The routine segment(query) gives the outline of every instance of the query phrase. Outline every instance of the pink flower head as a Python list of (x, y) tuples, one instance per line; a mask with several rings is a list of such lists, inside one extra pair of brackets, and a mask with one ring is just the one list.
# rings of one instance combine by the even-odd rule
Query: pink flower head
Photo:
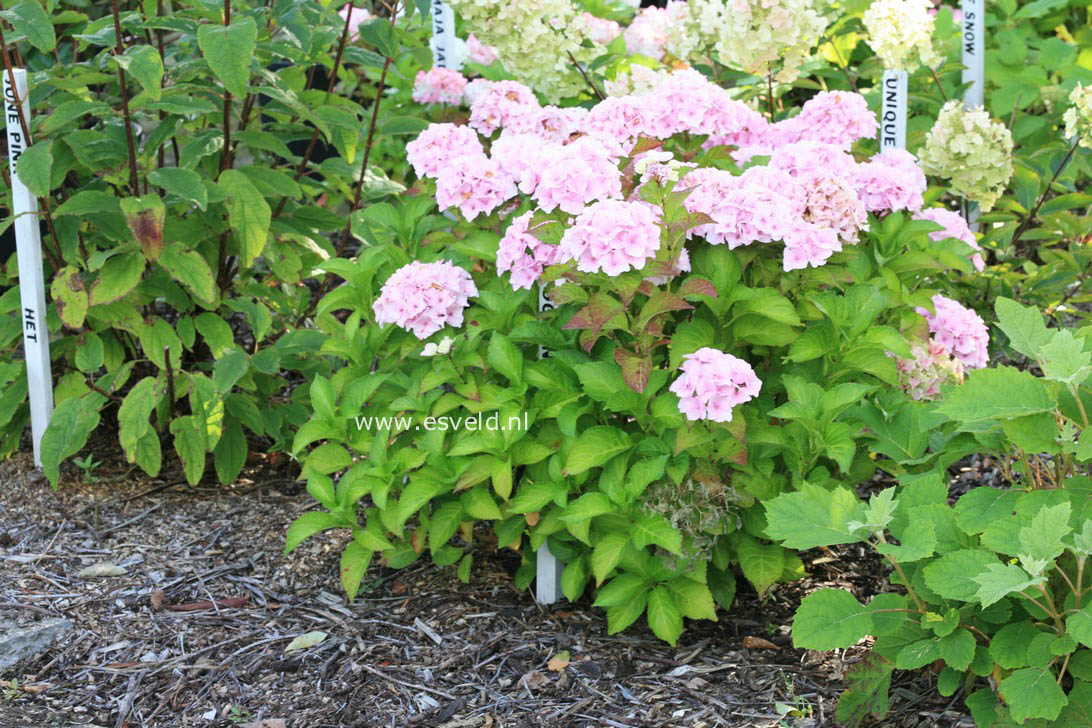
[(435, 67), (427, 71), (419, 71), (416, 77), (412, 97), (414, 101), (424, 104), (439, 104), (458, 105), (462, 102), (467, 84), (467, 79), (459, 72), (452, 69), (440, 67)]
[[(931, 339), (925, 344), (919, 343), (911, 343), (912, 359), (897, 358), (896, 367), (899, 380), (904, 390), (914, 400), (934, 400), (941, 395), (941, 385), (947, 382), (962, 383), (964, 375), (964, 366), (962, 361), (951, 356), (947, 349), (935, 340)], [(889, 356), (895, 356), (889, 352)]]
[(729, 131), (747, 122), (744, 118), (736, 119), (732, 114), (739, 115), (741, 104), (733, 100), (726, 91), (708, 80), (699, 72), (692, 69), (683, 69), (670, 74), (650, 93), (637, 97), (646, 112), (646, 123), (642, 131), (644, 135), (659, 139), (665, 139), (679, 132), (686, 131), (697, 134), (709, 134), (719, 131), (725, 126)]
[(821, 142), (807, 141), (799, 141), (776, 149), (771, 156), (769, 166), (785, 171), (802, 182), (818, 176), (837, 177), (853, 181), (857, 166), (853, 158), (837, 146)]
[(579, 271), (595, 273), (599, 271), (615, 277), (628, 270), (640, 270), (660, 247), (660, 229), (657, 210), (647, 203), (634, 201), (604, 200), (588, 206), (565, 232), (560, 242), (563, 260), (575, 260)]
[(419, 177), (436, 178), (454, 157), (471, 154), (482, 155), (484, 151), (477, 135), (471, 128), (448, 123), (432, 123), (416, 139), (406, 145), (407, 159)]
[(931, 313), (922, 307), (917, 310), (926, 319), (935, 341), (970, 369), (982, 368), (987, 365), (989, 336), (984, 320), (975, 312), (953, 300), (938, 294), (932, 297), (935, 313)]
[[(730, 98), (725, 100), (721, 106), (715, 113), (714, 128), (703, 147), (708, 148), (714, 146), (734, 146), (741, 149), (765, 146), (769, 140), (771, 126), (764, 116), (742, 102)], [(769, 151), (756, 151), (752, 156), (769, 154), (777, 144), (769, 144)]]
[(491, 64), (498, 59), (499, 55), (495, 47), (484, 44), (475, 37), (474, 34), (470, 34), (466, 41), (467, 45), (468, 57), (471, 62), (487, 66)]
[(691, 420), (706, 419), (717, 422), (731, 422), (733, 408), (756, 397), (761, 389), (761, 382), (750, 365), (741, 359), (708, 346), (684, 356), (680, 369), (683, 373), (670, 385), (670, 391), (680, 397), (679, 411)]
[(978, 252), (973, 253), (970, 258), (977, 271), (984, 271), (985, 263), (981, 253), (982, 249), (973, 233), (962, 216), (952, 211), (939, 207), (925, 208), (913, 216), (914, 220), (928, 220), (943, 226), (943, 230), (930, 232), (929, 236), (932, 241), (937, 241), (949, 238), (955, 238), (965, 243)]
[(684, 201), (684, 206), (691, 212), (703, 212), (711, 217), (715, 223), (696, 226), (690, 233), (703, 236), (712, 244), (726, 243), (730, 249), (758, 242), (767, 243), (783, 238), (792, 230), (804, 213), (804, 195), (802, 187), (785, 172), (768, 167), (759, 166), (750, 168), (737, 178), (727, 172), (710, 168), (700, 168), (690, 172), (680, 180), (678, 188), (695, 188)]
[(546, 266), (561, 262), (562, 254), (560, 246), (544, 243), (527, 230), (533, 215), (533, 211), (528, 211), (522, 215), (514, 218), (500, 241), (496, 260), (498, 273), (510, 272), (510, 280), (513, 290), (530, 289), (534, 282), (538, 280)]
[(612, 152), (594, 137), (581, 137), (570, 144), (551, 148), (549, 156), (543, 155), (538, 183), (535, 188), (532, 197), (544, 211), (550, 212), (558, 208), (570, 214), (578, 214), (592, 201), (619, 197), (621, 193), (621, 175)]
[(560, 145), (548, 143), (541, 137), (531, 133), (517, 133), (505, 130), (491, 145), (490, 155), (500, 166), (502, 170), (511, 176), (517, 183), (521, 192), (528, 195), (533, 194), (539, 182), (541, 171), (549, 159), (554, 158), (562, 153)]
[(351, 42), (359, 39), (359, 27), (373, 19), (374, 17), (367, 9), (351, 6), (347, 4), (338, 11), (339, 16), (344, 20), (348, 20), (349, 30), (349, 39)]
[(878, 128), (877, 116), (870, 111), (864, 97), (857, 93), (841, 91), (826, 91), (818, 94), (804, 104), (799, 115), (783, 123), (788, 123), (793, 129), (799, 140), (815, 141), (830, 144), (844, 150), (849, 150), (853, 143), (859, 139), (873, 136)]
[(648, 130), (652, 125), (652, 115), (647, 104), (642, 101), (643, 97), (625, 96), (623, 97), (609, 97), (601, 101), (590, 110), (585, 123), (586, 130), (590, 134), (606, 139), (614, 139), (626, 147), (631, 147), (640, 135), (649, 136)]
[(538, 115), (532, 120), (528, 132), (550, 141), (560, 143), (567, 143), (574, 135), (582, 133), (589, 111), (581, 107), (570, 107), (562, 108), (554, 106), (547, 106), (542, 108)]
[(541, 106), (531, 89), (524, 85), (515, 81), (500, 81), (491, 84), (475, 96), (471, 103), (470, 126), (485, 135), (490, 135), (499, 128), (506, 128), (515, 131), (528, 131), (527, 127), (532, 124), (541, 111)]
[(476, 78), (469, 81), (464, 92), (465, 102), (470, 107), (478, 97), (492, 86), (494, 82), (481, 78)]
[(837, 233), (834, 229), (821, 227), (807, 222), (794, 226), (784, 238), (783, 268), (786, 272), (811, 266), (820, 268), (834, 253), (843, 249)]
[(584, 37), (596, 44), (607, 45), (622, 32), (617, 22), (601, 18), (585, 11), (578, 15), (575, 23), (582, 31)]
[(668, 41), (667, 32), (670, 18), (666, 9), (655, 7), (645, 7), (637, 14), (624, 32), (624, 38), (627, 50), (632, 54), (644, 55), (655, 60), (660, 60), (664, 54), (664, 47)]
[(879, 212), (905, 210), (917, 211), (923, 205), (923, 194), (927, 186), (926, 178), (913, 155), (903, 149), (889, 148), (858, 167), (855, 182), (858, 194), (869, 212)]
[(501, 168), (499, 163), (480, 153), (456, 157), (441, 169), (436, 182), (436, 200), (440, 209), (456, 206), (467, 220), (472, 220), (480, 213), (489, 214), (501, 204), (515, 196), (518, 192), (515, 180)]
[(844, 243), (857, 243), (858, 233), (867, 225), (868, 217), (864, 206), (853, 188), (840, 178), (816, 176), (807, 184), (801, 186), (806, 195), (804, 220), (820, 227), (834, 230)]
[(469, 305), (469, 296), (478, 296), (478, 291), (469, 273), (447, 261), (427, 263), (416, 261), (399, 268), (384, 284), (379, 297), (373, 305), (377, 324), (394, 324), (413, 333), (420, 339), (424, 339), (448, 325), (459, 327), (463, 322), (463, 309)]

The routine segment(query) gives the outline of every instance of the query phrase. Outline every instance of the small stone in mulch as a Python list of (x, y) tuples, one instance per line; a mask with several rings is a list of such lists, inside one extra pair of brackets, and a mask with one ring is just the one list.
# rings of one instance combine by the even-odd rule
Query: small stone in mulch
[(48, 649), (55, 641), (72, 630), (73, 624), (69, 619), (46, 619), (39, 622), (24, 626), (0, 623), (0, 670), (5, 670)]

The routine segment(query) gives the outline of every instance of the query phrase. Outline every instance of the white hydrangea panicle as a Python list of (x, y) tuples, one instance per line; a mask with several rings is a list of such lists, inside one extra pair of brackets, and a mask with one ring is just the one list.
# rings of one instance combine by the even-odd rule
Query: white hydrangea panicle
[(932, 37), (934, 26), (934, 17), (930, 12), (935, 6), (928, 0), (875, 0), (864, 13), (863, 22), (868, 33), (867, 42), (887, 69), (914, 72), (921, 64), (933, 67), (941, 60), (933, 48)]
[(989, 212), (1003, 192), (1013, 173), (1012, 158), (1013, 141), (1010, 131), (1002, 122), (993, 120), (982, 108), (965, 109), (960, 101), (951, 100), (943, 106), (935, 124), (927, 135), (925, 145), (920, 151), (920, 165), (925, 173), (948, 179), (951, 192), (979, 204), (983, 212)]

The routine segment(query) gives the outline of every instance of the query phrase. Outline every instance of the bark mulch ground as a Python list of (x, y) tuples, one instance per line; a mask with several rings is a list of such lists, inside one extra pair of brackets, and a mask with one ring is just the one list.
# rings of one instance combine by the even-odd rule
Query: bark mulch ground
[[(479, 548), (469, 586), (426, 560), (397, 573), (375, 563), (366, 576), (367, 592), (347, 605), (336, 580), (343, 534), (328, 533), (309, 540), (288, 558), (282, 554), (285, 528), (315, 503), (289, 476), (268, 467), (257, 468), (233, 487), (189, 487), (174, 473), (152, 481), (123, 463), (105, 467), (99, 482), (88, 485), (70, 471), (56, 492), (21, 457), (0, 465), (0, 625), (64, 616), (76, 626), (55, 648), (0, 676), (0, 728), (183, 727), (313, 728), (366, 726), (467, 728), (599, 726), (830, 727), (843, 675), (865, 648), (826, 654), (793, 649), (787, 626), (799, 598), (819, 586), (846, 586), (863, 597), (884, 587), (883, 566), (859, 548), (804, 554), (810, 578), (773, 588), (763, 601), (741, 584), (736, 608), (716, 622), (692, 622), (675, 649), (655, 639), (642, 624), (608, 637), (602, 612), (585, 602), (543, 607), (511, 586), (518, 555)], [(940, 698), (926, 677), (895, 673), (892, 711), (882, 726), (972, 726), (957, 700)], [(322, 631), (326, 639), (304, 650), (285, 652), (293, 638)], [(124, 575), (80, 577), (81, 570), (99, 564), (124, 568)], [(765, 640), (766, 648), (744, 648), (745, 637)], [(566, 650), (571, 662), (550, 661)]]

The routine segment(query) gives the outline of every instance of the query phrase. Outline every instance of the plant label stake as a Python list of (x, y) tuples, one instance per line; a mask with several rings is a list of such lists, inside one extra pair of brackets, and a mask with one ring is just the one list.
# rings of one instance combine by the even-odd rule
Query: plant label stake
[[(985, 50), (984, 33), (985, 0), (962, 0), (963, 24), (961, 40), (962, 63), (964, 68), (962, 72), (962, 84), (969, 84), (964, 96), (964, 104), (966, 108), (984, 107)], [(979, 215), (979, 206), (975, 203), (964, 202), (967, 208), (967, 218), (972, 230), (977, 231), (979, 226), (976, 221)]]
[[(561, 590), (560, 582), (561, 576), (561, 564), (548, 548), (548, 544), (544, 542), (536, 551), (536, 601), (542, 604), (551, 604), (559, 601)], [(540, 284), (538, 290), (538, 308), (540, 312), (556, 308), (546, 295), (546, 284)], [(545, 347), (539, 346), (539, 359), (549, 355)]]
[(906, 149), (908, 82), (907, 71), (885, 70), (882, 79), (882, 99), (880, 141), (881, 151), (891, 148)]
[[(46, 304), (37, 197), (22, 183), (16, 171), (16, 164), (21, 155), (31, 144), (22, 131), (16, 97), (20, 100), (24, 118), (29, 122), (30, 110), (25, 69), (12, 69), (11, 74), (3, 73), (3, 89), (6, 118), (13, 214), (16, 238), (25, 356), (30, 404), (34, 458), (35, 465), (40, 468), (42, 463), (40, 448), (42, 437), (51, 417), (54, 407), (48, 330), (46, 323)], [(15, 89), (10, 85), (14, 75)]]
[(432, 35), (430, 45), (434, 58), (434, 66), (439, 67), (460, 70), (463, 64), (463, 54), (460, 47), (460, 42), (455, 33), (455, 23), (454, 12), (451, 6), (441, 0), (430, 0), (431, 13)]

